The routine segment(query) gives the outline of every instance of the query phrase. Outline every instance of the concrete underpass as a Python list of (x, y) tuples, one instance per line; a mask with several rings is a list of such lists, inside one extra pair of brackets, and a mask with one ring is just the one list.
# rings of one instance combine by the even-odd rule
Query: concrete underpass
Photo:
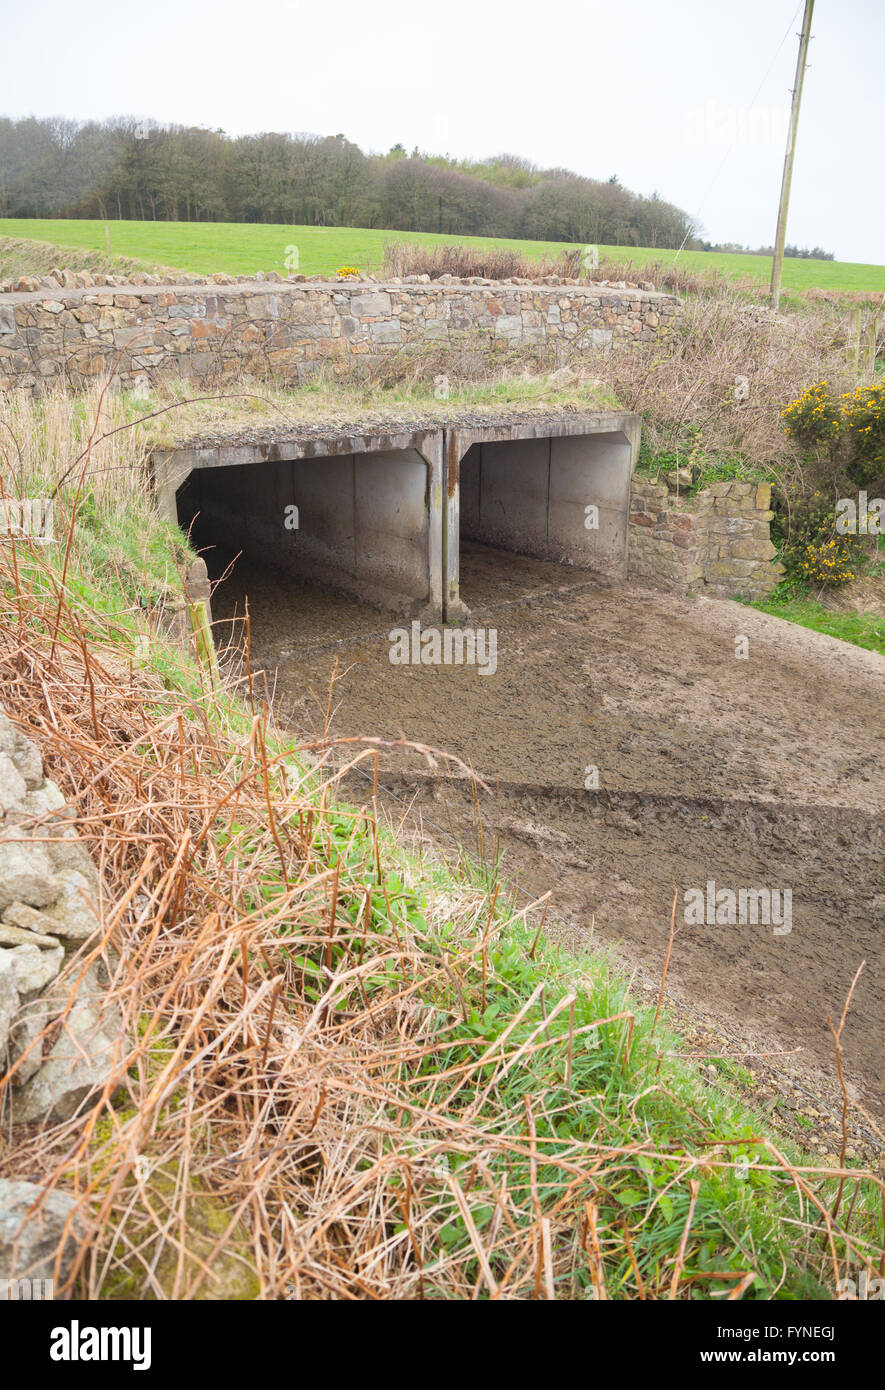
[(394, 613), (438, 621), (464, 619), (466, 608), (460, 589), (460, 540), (466, 539), (623, 578), (626, 573), (630, 481), (639, 446), (640, 418), (629, 414), (596, 413), (524, 421), (484, 420), (477, 424), (363, 433), (359, 435), (293, 433), (253, 443), (236, 441), (155, 454), (154, 469), (159, 506), (167, 518), (190, 530), (200, 550), (223, 547), (273, 569)]
[[(457, 469), (457, 489), (449, 510), (449, 535), (457, 523), (459, 539), (487, 544), (497, 548), (588, 569), (619, 579), (626, 578), (630, 483), (639, 445), (640, 426), (638, 416), (605, 416), (573, 426), (565, 419), (557, 431), (514, 431), (505, 439), (491, 431), (455, 429), (449, 432), (446, 443), (451, 477)], [(460, 547), (450, 546), (447, 551), (449, 600), (452, 608), (460, 597)]]
[(208, 564), (215, 548), (242, 554), (283, 576), (309, 581), (391, 612), (438, 617), (443, 604), (442, 487), (437, 440), (419, 434), (286, 442), (257, 448), (225, 446), (165, 462), (165, 476), (187, 474), (177, 486), (160, 489), (165, 514), (191, 532), (195, 546), (206, 553)]
[[(837, 1105), (827, 1015), (838, 1016), (857, 966), (866, 959), (845, 1038), (845, 1063), (858, 1097), (882, 1121), (885, 1069), (882, 1053), (885, 874), (881, 831), (885, 794), (869, 753), (885, 699), (885, 666), (879, 656), (727, 601), (662, 594), (632, 581), (627, 570), (627, 496), (639, 435), (635, 416), (566, 417), (553, 421), (477, 421), (343, 436), (210, 442), (154, 458), (159, 500), (167, 516), (194, 529), (215, 579), (243, 552), (212, 600), (219, 642), (239, 641), (248, 597), (253, 667), (264, 670), (279, 720), (300, 736), (401, 737), (454, 753), (487, 779), (489, 796), (412, 754), (390, 750), (381, 755), (381, 789), (391, 817), (445, 852), (452, 836), (534, 895), (552, 891), (548, 927), (579, 949), (591, 943), (611, 949), (654, 1000), (666, 949), (674, 887), (767, 885), (793, 891), (793, 930), (780, 936), (756, 927), (682, 927), (674, 944), (667, 995), (709, 1023), (723, 1049), (763, 1075), (787, 1076), (787, 1104), (804, 1103), (803, 1085)], [(390, 613), (496, 629), (497, 670), (485, 675), (469, 665), (392, 665)], [(372, 793), (357, 775), (345, 787), (351, 801)], [(735, 660), (736, 635), (749, 638), (749, 660)], [(284, 514), (298, 506), (298, 531), (285, 531)], [(598, 789), (587, 790), (587, 768), (598, 771)]]

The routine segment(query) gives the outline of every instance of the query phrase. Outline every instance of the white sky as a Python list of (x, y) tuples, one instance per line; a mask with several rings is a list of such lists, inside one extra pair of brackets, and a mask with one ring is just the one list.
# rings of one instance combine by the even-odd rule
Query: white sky
[[(519, 0), (452, 0), (422, 5), (419, 0), (336, 0), (328, 5), (300, 0), (143, 0), (130, 6), (106, 0), (0, 0), (0, 42), (5, 55), (0, 114), (104, 118), (123, 114), (223, 129), (234, 134), (267, 130), (343, 133), (366, 150), (385, 150), (395, 143), (460, 157), (513, 152), (543, 166), (560, 165), (599, 179), (614, 173), (634, 192), (658, 192), (693, 213), (698, 212), (708, 238), (756, 244), (772, 243), (801, 13), (796, 0)], [(885, 6), (881, 0), (817, 0), (799, 135), (787, 240), (833, 250), (839, 259), (885, 264), (885, 199), (881, 159)]]

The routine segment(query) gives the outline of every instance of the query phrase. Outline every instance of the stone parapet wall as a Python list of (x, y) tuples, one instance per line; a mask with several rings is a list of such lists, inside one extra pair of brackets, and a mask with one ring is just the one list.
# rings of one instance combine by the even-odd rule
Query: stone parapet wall
[(777, 584), (784, 567), (775, 563), (776, 550), (770, 539), (771, 485), (734, 481), (718, 482), (685, 500), (677, 500), (665, 485), (633, 478), (629, 524), (629, 571), (632, 576), (648, 579), (673, 590), (701, 590), (714, 596), (758, 600), (768, 596)]
[(387, 351), (429, 343), (466, 341), (500, 347), (560, 345), (563, 352), (652, 340), (674, 324), (681, 302), (671, 295), (637, 287), (555, 282), (503, 281), (409, 278), (386, 282), (267, 277), (261, 280), (236, 280), (222, 274), (206, 280), (190, 275), (171, 285), (146, 274), (108, 285), (85, 284), (86, 273), (57, 272), (63, 283), (22, 279), (0, 296), (0, 390), (19, 386), (33, 391), (61, 381), (77, 386), (113, 370), (126, 387), (150, 381), (158, 374), (174, 374), (200, 382), (231, 380), (243, 372), (296, 381), (310, 374), (323, 360), (377, 358)]

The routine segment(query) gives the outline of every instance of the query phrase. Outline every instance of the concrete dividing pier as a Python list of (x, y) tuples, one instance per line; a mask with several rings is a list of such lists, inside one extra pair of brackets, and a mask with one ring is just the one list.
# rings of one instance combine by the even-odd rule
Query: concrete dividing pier
[(458, 621), (467, 615), (459, 587), (461, 537), (530, 555), (594, 569), (616, 577), (626, 574), (630, 483), (639, 444), (640, 418), (632, 413), (566, 413), (556, 416), (468, 417), (349, 433), (312, 425), (227, 440), (199, 441), (180, 448), (153, 452), (152, 464), (158, 507), (167, 520), (191, 530), (198, 549), (221, 544), (275, 569), (347, 594), (385, 610), (431, 621)]

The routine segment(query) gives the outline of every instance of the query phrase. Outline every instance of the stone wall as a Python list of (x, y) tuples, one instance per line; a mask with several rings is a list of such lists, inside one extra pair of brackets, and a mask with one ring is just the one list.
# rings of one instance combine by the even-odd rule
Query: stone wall
[[(0, 1132), (7, 1134), (12, 1126), (66, 1121), (97, 1100), (114, 1072), (124, 1023), (118, 1007), (108, 1002), (106, 963), (93, 948), (99, 943), (101, 922), (101, 881), (90, 854), (71, 823), (71, 814), (58, 787), (45, 777), (40, 752), (0, 711)], [(20, 1297), (50, 1297), (67, 1279), (89, 1228), (76, 1195), (46, 1188), (41, 1182), (0, 1177), (0, 1285), (5, 1291), (8, 1281), (29, 1281)]]
[(76, 387), (113, 369), (128, 387), (169, 372), (201, 383), (232, 380), (241, 373), (273, 375), (283, 380), (301, 380), (327, 358), (375, 358), (390, 350), (427, 343), (468, 341), (502, 347), (558, 345), (563, 351), (651, 340), (671, 326), (681, 307), (678, 298), (649, 288), (563, 281), (551, 276), (544, 282), (415, 277), (382, 281), (267, 276), (262, 279), (181, 276), (175, 284), (145, 274), (96, 286), (87, 272), (60, 271), (47, 280), (22, 279), (0, 294), (0, 390), (18, 386), (33, 390), (64, 380)]
[[(110, 1000), (108, 968), (116, 968), (117, 956), (101, 947), (102, 885), (92, 857), (71, 823), (72, 816), (58, 787), (44, 776), (40, 753), (0, 710), (0, 1145), (18, 1126), (60, 1123), (83, 1114), (108, 1092), (115, 1102), (126, 1092), (116, 1081), (124, 1073), (129, 1049), (120, 1008)], [(110, 1297), (138, 1297), (146, 1282), (163, 1297), (181, 1296), (182, 1254), (192, 1274), (211, 1268), (198, 1299), (253, 1299), (261, 1292), (245, 1227), (239, 1222), (220, 1251), (218, 1235), (230, 1226), (230, 1214), (222, 1200), (203, 1190), (201, 1182), (173, 1160), (150, 1165), (150, 1200), (168, 1204), (169, 1194), (187, 1186), (186, 1223), (168, 1241), (155, 1222), (144, 1219), (150, 1205), (131, 1175), (126, 1178), (129, 1235), (115, 1233), (116, 1257), (107, 1275)], [(31, 1176), (39, 1166), (25, 1160), (27, 1176), (0, 1176), (0, 1299), (65, 1297), (84, 1244), (95, 1236), (94, 1192), (60, 1190), (48, 1175)]]
[(105, 1084), (123, 1023), (117, 1010), (105, 1005), (107, 978), (102, 964), (94, 962), (83, 968), (81, 948), (92, 945), (101, 925), (101, 887), (95, 864), (71, 822), (71, 814), (56, 784), (45, 778), (38, 749), (17, 730), (0, 709), (0, 1108), (4, 1125), (69, 1119)]
[(784, 567), (773, 562), (777, 552), (770, 539), (771, 485), (732, 481), (718, 482), (687, 499), (677, 499), (665, 485), (633, 478), (629, 524), (629, 571), (632, 576), (649, 579), (675, 590), (697, 589), (718, 597), (764, 599), (776, 586)]

